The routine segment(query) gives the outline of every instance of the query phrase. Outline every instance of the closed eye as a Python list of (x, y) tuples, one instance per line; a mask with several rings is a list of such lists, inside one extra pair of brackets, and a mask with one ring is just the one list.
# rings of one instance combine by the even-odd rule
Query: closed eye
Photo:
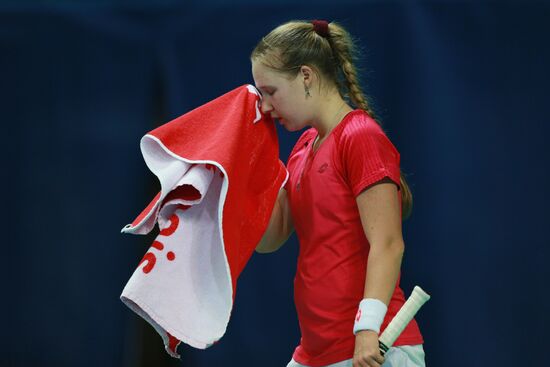
[(269, 89), (271, 90), (266, 90), (265, 93), (270, 96), (272, 96), (275, 92), (275, 90), (273, 90)]

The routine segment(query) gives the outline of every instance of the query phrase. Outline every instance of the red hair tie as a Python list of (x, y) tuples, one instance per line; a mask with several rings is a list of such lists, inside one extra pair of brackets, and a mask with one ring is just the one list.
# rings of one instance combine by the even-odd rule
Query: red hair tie
[(328, 30), (329, 23), (325, 20), (312, 20), (311, 23), (313, 24), (315, 32), (319, 35), (325, 38), (329, 37), (329, 28)]

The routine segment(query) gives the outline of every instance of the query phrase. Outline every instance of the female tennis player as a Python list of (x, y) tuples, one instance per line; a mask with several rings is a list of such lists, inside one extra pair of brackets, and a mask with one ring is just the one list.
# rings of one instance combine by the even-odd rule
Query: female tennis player
[(300, 247), (294, 286), (294, 297), (302, 338), (287, 367), (332, 367), (425, 366), (422, 335), (414, 318), (383, 358), (379, 351), (378, 336), (406, 300), (399, 285), (400, 269), (404, 249), (401, 222), (409, 216), (412, 206), (412, 195), (400, 169), (400, 155), (377, 121), (359, 85), (356, 67), (357, 49), (351, 36), (339, 23), (315, 20), (288, 22), (277, 27), (261, 39), (251, 54), (252, 72), (255, 84), (262, 95), (262, 111), (277, 120), (289, 131), (297, 131), (309, 126), (300, 136), (287, 161), (289, 179), (279, 194), (266, 232), (255, 250), (261, 254), (278, 250), (296, 229)]

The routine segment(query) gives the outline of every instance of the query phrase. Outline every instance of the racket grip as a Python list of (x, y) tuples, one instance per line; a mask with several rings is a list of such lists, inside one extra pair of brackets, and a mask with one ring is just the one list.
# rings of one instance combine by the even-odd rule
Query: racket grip
[(383, 357), (387, 351), (388, 351), (389, 347), (387, 347), (384, 343), (379, 340), (379, 347), (380, 353)]
[(379, 338), (379, 348), (382, 355), (385, 354), (415, 315), (425, 302), (430, 299), (429, 295), (419, 287), (415, 286), (412, 293), (395, 316), (390, 322)]

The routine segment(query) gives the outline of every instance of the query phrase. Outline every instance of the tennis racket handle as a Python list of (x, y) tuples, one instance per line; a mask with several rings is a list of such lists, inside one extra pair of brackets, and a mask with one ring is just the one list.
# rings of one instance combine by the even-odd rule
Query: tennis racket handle
[(418, 286), (415, 286), (410, 296), (406, 301), (401, 308), (390, 322), (379, 338), (379, 346), (381, 354), (384, 355), (393, 344), (395, 341), (425, 302), (429, 300), (430, 296)]

